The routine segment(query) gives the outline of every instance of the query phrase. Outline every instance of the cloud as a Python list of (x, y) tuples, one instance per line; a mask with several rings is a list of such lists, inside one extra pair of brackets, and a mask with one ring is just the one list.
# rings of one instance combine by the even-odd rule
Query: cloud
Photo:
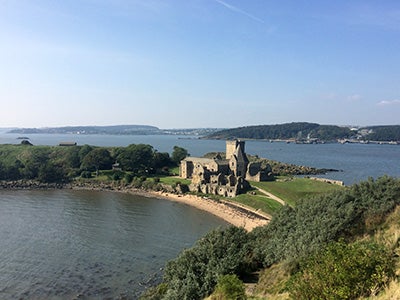
[(229, 4), (224, 1), (220, 0), (214, 0), (218, 3), (222, 5), (228, 9), (232, 11), (246, 16), (253, 20), (264, 24), (265, 22), (261, 19), (239, 8), (235, 6)]
[(396, 99), (392, 100), (383, 100), (377, 103), (377, 105), (381, 106), (396, 105), (400, 105), (400, 99)]
[(358, 101), (362, 99), (362, 96), (358, 94), (353, 94), (355, 95), (351, 95), (347, 97), (347, 100), (350, 101)]

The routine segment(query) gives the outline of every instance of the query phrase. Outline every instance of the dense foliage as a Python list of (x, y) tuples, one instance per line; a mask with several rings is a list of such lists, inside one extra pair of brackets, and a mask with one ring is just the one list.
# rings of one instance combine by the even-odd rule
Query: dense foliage
[[(161, 299), (201, 299), (211, 294), (215, 287), (221, 275), (234, 274), (244, 274), (250, 269), (249, 258), (249, 254), (251, 250), (249, 247), (249, 237), (244, 229), (231, 226), (225, 229), (220, 229), (214, 230), (207, 234), (195, 244), (193, 248), (184, 251), (174, 260), (167, 263), (164, 275), (164, 282), (167, 286), (167, 289), (159, 289), (163, 294), (157, 296)], [(153, 293), (152, 299), (158, 299)]]
[(237, 276), (233, 274), (223, 275), (219, 277), (215, 290), (215, 292), (211, 295), (210, 300), (229, 300), (227, 299), (243, 300), (247, 299), (245, 292), (245, 287), (243, 283)]
[(315, 123), (299, 122), (290, 123), (273, 125), (267, 125), (249, 126), (223, 130), (209, 135), (208, 138), (213, 138), (230, 139), (237, 138), (260, 139), (298, 139), (300, 140), (308, 138), (315, 138), (323, 140), (336, 140), (339, 138), (349, 138), (353, 134), (349, 128), (330, 125), (320, 125)]
[[(119, 171), (114, 174), (116, 178), (126, 176), (128, 183), (132, 181), (134, 177), (143, 175), (168, 173), (168, 168), (176, 165), (168, 153), (158, 152), (151, 145), (137, 144), (133, 144), (126, 147), (109, 148), (103, 147), (96, 147), (87, 145), (63, 147), (59, 146), (54, 147), (50, 146), (33, 146), (26, 144), (19, 145), (0, 145), (0, 180), (17, 180), (21, 179), (34, 180), (38, 180), (42, 182), (66, 182), (77, 176), (88, 178), (92, 177), (92, 172), (103, 170), (111, 170), (114, 164)], [(181, 153), (185, 151), (185, 149), (177, 147)]]
[[(320, 295), (334, 295), (321, 297), (325, 299), (350, 299), (379, 291), (393, 275), (392, 254), (381, 245), (371, 242), (354, 242), (357, 238), (376, 231), (391, 211), (400, 204), (400, 180), (385, 176), (375, 180), (371, 179), (348, 188), (313, 198), (301, 200), (295, 207), (284, 206), (267, 226), (256, 228), (250, 234), (241, 229), (232, 227), (222, 230), (213, 231), (196, 243), (194, 247), (181, 253), (179, 257), (167, 264), (163, 284), (154, 290), (152, 296), (144, 299), (201, 299), (211, 294), (215, 289), (221, 275), (235, 274), (240, 277), (257, 267), (267, 267), (280, 262), (287, 262), (294, 275), (288, 288), (295, 299), (321, 299)], [(318, 288), (322, 289), (312, 294)]]
[(327, 299), (337, 300), (342, 299), (356, 299), (362, 296), (369, 296), (380, 289), (387, 284), (390, 279), (394, 277), (394, 261), (391, 253), (381, 245), (368, 241), (357, 242), (348, 244), (342, 241), (339, 241), (328, 245), (321, 250), (301, 262), (299, 271), (292, 278), (289, 285), (289, 289), (292, 296), (296, 299), (312, 300)]
[(299, 202), (294, 208), (286, 206), (281, 209), (268, 226), (257, 228), (252, 234), (255, 239), (254, 253), (257, 260), (264, 266), (269, 266), (284, 259), (295, 260), (313, 253), (329, 242), (348, 237), (372, 231), (382, 222), (384, 217), (400, 203), (400, 180), (385, 176), (376, 180), (370, 179), (342, 191), (338, 191), (310, 199), (305, 199)]

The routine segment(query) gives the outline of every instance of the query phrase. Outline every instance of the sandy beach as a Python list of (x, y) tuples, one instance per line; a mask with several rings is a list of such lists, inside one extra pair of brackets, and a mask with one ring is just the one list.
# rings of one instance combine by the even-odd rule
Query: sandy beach
[(250, 231), (259, 226), (262, 226), (266, 224), (270, 221), (271, 217), (263, 213), (258, 212), (246, 207), (246, 208), (240, 205), (225, 201), (218, 202), (207, 198), (188, 194), (180, 195), (162, 192), (148, 192), (149, 195), (189, 205), (196, 208), (210, 213), (222, 219), (235, 226), (242, 227), (248, 231)]
[(272, 217), (265, 213), (254, 210), (250, 207), (246, 207), (240, 204), (224, 200), (217, 201), (191, 194), (179, 194), (157, 191), (145, 191), (140, 189), (136, 189), (128, 187), (113, 186), (107, 185), (80, 185), (71, 185), (72, 189), (100, 190), (109, 191), (113, 191), (141, 195), (147, 197), (153, 197), (170, 201), (173, 201), (188, 205), (212, 214), (237, 227), (242, 227), (248, 231), (252, 231), (254, 228), (268, 224)]

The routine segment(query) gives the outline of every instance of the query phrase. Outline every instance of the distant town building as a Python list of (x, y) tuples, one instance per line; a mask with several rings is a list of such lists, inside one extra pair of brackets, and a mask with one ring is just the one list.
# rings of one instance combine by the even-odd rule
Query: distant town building
[(60, 141), (59, 146), (75, 146), (78, 144), (75, 142), (61, 142)]
[(191, 183), (189, 187), (190, 191), (233, 197), (249, 187), (248, 180), (253, 181), (263, 181), (270, 180), (272, 171), (269, 165), (265, 168), (261, 168), (261, 163), (255, 162), (249, 162), (248, 158), (245, 152), (245, 141), (232, 140), (226, 142), (226, 158), (222, 159), (219, 155), (213, 158), (188, 157), (181, 161), (180, 168), (180, 177), (187, 179), (191, 179)]

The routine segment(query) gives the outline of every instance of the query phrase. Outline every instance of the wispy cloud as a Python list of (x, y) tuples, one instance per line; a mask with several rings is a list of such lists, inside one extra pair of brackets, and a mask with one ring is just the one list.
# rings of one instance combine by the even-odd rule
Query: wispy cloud
[(218, 3), (222, 5), (228, 9), (234, 12), (244, 15), (253, 20), (264, 24), (265, 22), (261, 19), (241, 9), (237, 7), (227, 3), (227, 2), (220, 0), (214, 0)]
[(377, 103), (377, 105), (381, 106), (396, 105), (400, 105), (400, 99), (396, 99), (392, 100), (383, 100)]
[(350, 101), (354, 101), (354, 102), (358, 101), (362, 99), (362, 96), (358, 94), (353, 94), (355, 95), (351, 95), (347, 97), (347, 100)]

